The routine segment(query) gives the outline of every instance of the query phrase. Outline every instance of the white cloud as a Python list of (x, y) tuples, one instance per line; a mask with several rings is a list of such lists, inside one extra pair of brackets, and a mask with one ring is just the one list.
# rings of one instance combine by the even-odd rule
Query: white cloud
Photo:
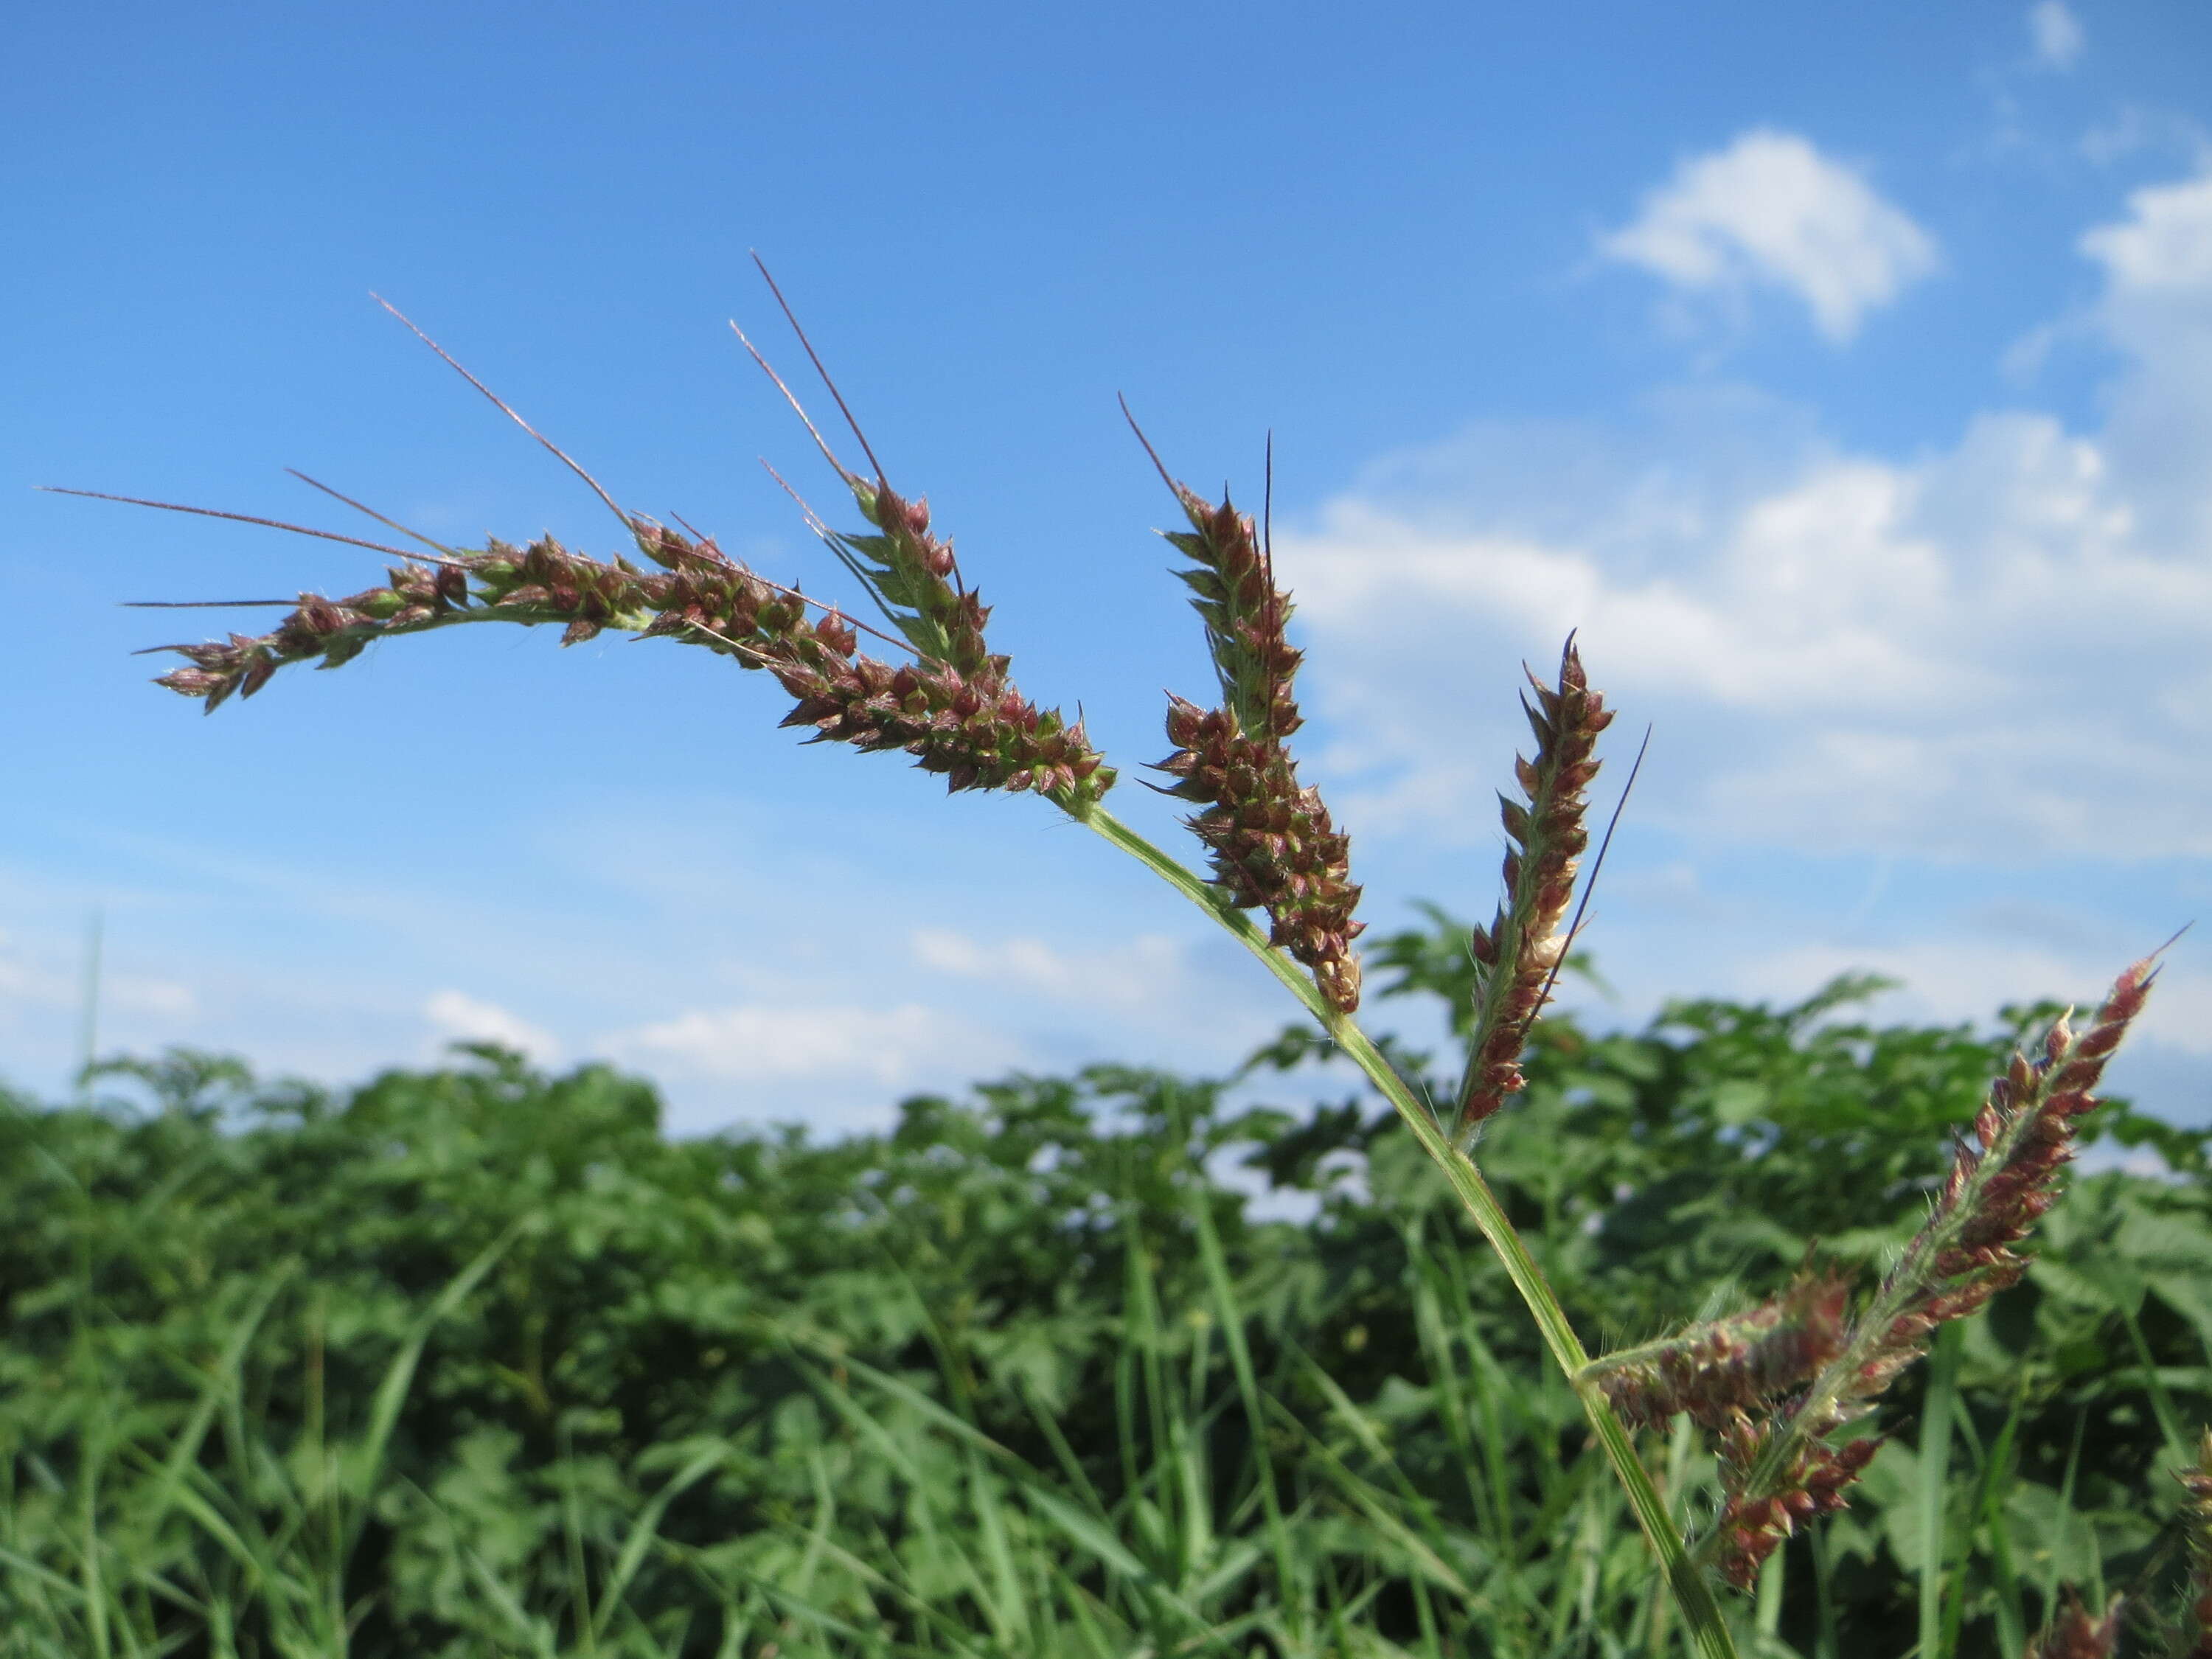
[(2114, 963), (2008, 939), (1950, 939), (1845, 947), (1831, 943), (1794, 945), (1757, 954), (1731, 971), (1729, 994), (1781, 1006), (1798, 1001), (1843, 974), (1875, 973), (1899, 982), (1899, 988), (1871, 1005), (1875, 1018), (1982, 1024), (2001, 1006), (2073, 996), (2092, 1003), (2112, 980)]
[(1178, 998), (1185, 976), (1183, 951), (1176, 940), (1163, 935), (1143, 935), (1119, 947), (1088, 953), (1060, 950), (1038, 939), (1017, 937), (988, 942), (949, 928), (915, 931), (910, 944), (918, 963), (934, 971), (1024, 990), (1063, 1002), (1139, 1009)]
[[(35, 1010), (41, 1023), (49, 1023), (53, 1013), (65, 1010), (82, 1015), (86, 991), (82, 963), (65, 967), (41, 960), (0, 934), (0, 1013), (29, 1015)], [(175, 981), (110, 969), (100, 974), (96, 990), (100, 1014), (141, 1016), (158, 1032), (163, 1024), (188, 1021), (198, 1012), (198, 1000), (191, 987)]]
[(2130, 372), (2108, 389), (2109, 412), (2101, 440), (2112, 459), (2116, 484), (2135, 513), (2142, 539), (2202, 555), (2212, 543), (2212, 487), (2208, 487), (2207, 455), (2212, 455), (2212, 157), (2208, 157), (2195, 178), (2132, 191), (2124, 219), (2087, 232), (2079, 246), (2103, 268), (2106, 284), (2095, 313), (2096, 325), (2132, 359)]
[(73, 999), (81, 998), (81, 988), (71, 985), (68, 979), (0, 945), (0, 1003), (21, 1003), (35, 1005), (43, 1010), (68, 1005)]
[(2027, 11), (2026, 21), (2035, 59), (2040, 65), (2061, 71), (2070, 68), (2079, 58), (2087, 42), (2081, 23), (2063, 0), (2039, 0)]
[(117, 975), (102, 983), (102, 1004), (111, 1009), (176, 1021), (189, 1020), (198, 1012), (198, 1000), (191, 987), (171, 981), (137, 975)]
[(1681, 292), (1731, 297), (1756, 283), (1786, 290), (1806, 304), (1821, 333), (1839, 344), (1854, 337), (1864, 316), (1937, 267), (1935, 241), (1906, 215), (1877, 194), (1856, 172), (1824, 155), (1803, 137), (1759, 128), (1741, 135), (1728, 149), (1682, 161), (1668, 185), (1648, 194), (1635, 221), (1601, 240), (1601, 252), (1642, 267)]
[(911, 1086), (922, 1078), (944, 1070), (959, 1082), (1002, 1068), (1015, 1058), (1006, 1042), (978, 1031), (966, 1018), (911, 1002), (888, 1008), (848, 1006), (781, 1006), (744, 1005), (691, 1012), (616, 1035), (605, 1045), (619, 1056), (655, 1068), (667, 1067), (692, 1077), (725, 1083), (775, 1083), (862, 1079), (888, 1088)]
[(1668, 816), (1754, 840), (1976, 855), (1995, 843), (2017, 851), (2212, 854), (2212, 787), (2186, 759), (2200, 745), (2202, 719), (2185, 686), (2212, 634), (2212, 564), (2148, 556), (2129, 544), (2129, 514), (2104, 485), (2101, 454), (2043, 416), (1987, 416), (1949, 453), (1912, 466), (1832, 457), (1739, 504), (1697, 564), (1641, 574), (1596, 547), (1437, 532), (1356, 501), (1336, 504), (1316, 535), (1279, 535), (1279, 555), (1331, 658), (1361, 678), (1330, 686), (1388, 811), (1488, 827), (1487, 796), (1503, 757), (1470, 750), (1463, 693), (1425, 680), (1463, 682), (1468, 660), (1546, 655), (1574, 628), (1603, 684), (1660, 723)]
[(2198, 306), (2212, 310), (2212, 173), (2191, 180), (2137, 190), (2129, 197), (2130, 221), (2092, 228), (2080, 240), (2083, 251), (2104, 264), (2120, 296), (2179, 291)]
[[(2039, 412), (1990, 412), (1972, 419), (1952, 447), (1911, 462), (1838, 453), (1813, 443), (1757, 475), (1698, 493), (1694, 447), (1616, 471), (1607, 499), (1577, 467), (1530, 468), (1522, 491), (1558, 495), (1557, 478), (1575, 477), (1577, 512), (1528, 513), (1509, 499), (1472, 522), (1429, 500), (1367, 491), (1332, 502), (1311, 528), (1278, 534), (1279, 556), (1318, 644), (1313, 667), (1336, 730), (1358, 735), (1328, 757), (1352, 784), (1346, 817), (1480, 840), (1493, 834), (1490, 792), (1504, 781), (1511, 709), (1468, 711), (1469, 663), (1548, 659), (1570, 628), (1579, 628), (1595, 678), (1659, 732), (1644, 807), (1687, 833), (1789, 848), (1884, 851), (1950, 859), (2212, 856), (2212, 776), (2203, 766), (2205, 662), (2212, 647), (2212, 175), (2135, 193), (2124, 217), (2082, 240), (2107, 276), (2096, 325), (2130, 361), (2111, 390), (2106, 428), (2085, 437)], [(1431, 481), (1449, 471), (1449, 447), (1399, 473)]]
[(559, 1043), (550, 1032), (499, 1006), (449, 988), (434, 994), (425, 1002), (422, 1012), (442, 1042), (489, 1042), (512, 1048), (542, 1064), (552, 1062), (559, 1054)]
[[(1783, 1005), (1802, 998), (1843, 973), (1875, 972), (1899, 982), (1899, 988), (1873, 1005), (1876, 1017), (1981, 1024), (2000, 1006), (2057, 998), (2087, 1011), (2099, 1004), (2126, 958), (2094, 949), (2023, 948), (2018, 940), (1924, 939), (1878, 946), (1844, 948), (1829, 943), (1791, 947), (1753, 958), (1735, 972), (1731, 994)], [(2212, 972), (2169, 961), (2161, 965), (2154, 988), (2132, 1035), (2193, 1057), (2212, 1057)]]

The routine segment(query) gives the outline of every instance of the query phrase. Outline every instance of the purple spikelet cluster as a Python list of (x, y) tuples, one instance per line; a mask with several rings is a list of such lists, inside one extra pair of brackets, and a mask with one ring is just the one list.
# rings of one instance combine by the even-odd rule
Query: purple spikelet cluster
[(2021, 1659), (2112, 1659), (2117, 1653), (2124, 1601), (2120, 1596), (2113, 1597), (2102, 1616), (2093, 1615), (2077, 1595), (2069, 1590), (2057, 1615), (2043, 1632), (2031, 1640), (2022, 1652)]
[(1564, 651), (1557, 685), (1547, 687), (1529, 675), (1536, 702), (1522, 703), (1536, 741), (1534, 759), (1516, 757), (1515, 772), (1528, 804), (1501, 797), (1501, 816), (1510, 844), (1502, 867), (1505, 896), (1489, 929), (1475, 927), (1469, 943), (1477, 967), (1469, 1058), (1460, 1091), (1457, 1130), (1462, 1138), (1501, 1108), (1508, 1096), (1526, 1086), (1520, 1063), (1530, 1028), (1540, 1014), (1568, 947), (1565, 921), (1582, 854), (1587, 847), (1586, 790), (1600, 768), (1594, 753), (1596, 738), (1614, 719), (1600, 694), (1591, 690), (1571, 638)]
[(2186, 1614), (2192, 1626), (2193, 1644), (2186, 1650), (2185, 1659), (2212, 1659), (2212, 1431), (2208, 1431), (2200, 1441), (2197, 1462), (2194, 1468), (2176, 1472), (2189, 1497), (2183, 1514), (2190, 1553), (2189, 1603)]
[(2134, 963), (2116, 981), (2084, 1033), (2076, 1035), (2065, 1018), (2051, 1026), (2038, 1061), (2016, 1054), (2006, 1074), (1993, 1085), (1922, 1228), (1883, 1283), (1873, 1308), (1892, 1311), (1862, 1364), (1859, 1385), (1877, 1390), (1917, 1353), (1936, 1324), (1974, 1313), (1996, 1292), (2018, 1281), (2028, 1262), (2012, 1249), (2059, 1196), (2058, 1176), (2075, 1155), (2077, 1125), (2099, 1103), (2091, 1092), (2148, 997), (2155, 970), (2151, 958)]
[(1993, 1086), (1922, 1227), (1856, 1321), (1841, 1350), (1777, 1419), (1741, 1422), (1723, 1436), (1724, 1504), (1717, 1539), (1722, 1570), (1732, 1582), (1747, 1587), (1765, 1558), (1801, 1518), (1844, 1506), (1842, 1492), (1872, 1456), (1877, 1443), (1865, 1438), (1837, 1449), (1826, 1443), (1830, 1433), (1868, 1413), (1896, 1375), (1922, 1354), (1938, 1324), (1971, 1315), (2024, 1273), (2027, 1261), (2014, 1249), (2057, 1197), (2059, 1174), (2073, 1156), (2078, 1123), (2098, 1103), (2091, 1091), (2147, 999), (2155, 969), (2148, 957), (2123, 972), (2083, 1032), (2077, 1035), (2063, 1018), (2049, 1031), (2037, 1060), (2019, 1054)]
[[(1723, 1576), (1739, 1589), (1750, 1589), (1767, 1557), (1801, 1523), (1848, 1506), (1843, 1490), (1857, 1480), (1881, 1447), (1879, 1437), (1864, 1437), (1836, 1448), (1815, 1440), (1795, 1444), (1771, 1475), (1759, 1479), (1769, 1462), (1775, 1437), (1772, 1426), (1745, 1418), (1734, 1424), (1720, 1436), (1719, 1457), (1727, 1496), (1719, 1523), (1723, 1545), (1718, 1561)], [(1755, 1483), (1772, 1489), (1756, 1498), (1747, 1490)]]
[(924, 659), (944, 663), (970, 677), (1005, 677), (1008, 659), (990, 653), (983, 631), (992, 611), (959, 580), (957, 561), (951, 543), (935, 536), (926, 498), (905, 499), (880, 477), (872, 482), (850, 472), (842, 474), (862, 514), (879, 533), (860, 536), (822, 529), (823, 539), (878, 600)]
[(564, 645), (587, 640), (609, 627), (705, 647), (773, 675), (797, 702), (783, 725), (812, 727), (816, 740), (848, 743), (864, 750), (903, 750), (954, 789), (1034, 790), (1072, 808), (1098, 799), (1114, 781), (1079, 724), (1030, 703), (1007, 678), (1007, 660), (980, 648), (983, 608), (966, 594), (945, 628), (958, 652), (896, 665), (857, 652), (854, 627), (834, 609), (811, 617), (805, 598), (766, 581), (705, 540), (694, 540), (660, 526), (640, 526), (638, 548), (659, 570), (647, 570), (623, 556), (604, 562), (572, 551), (549, 536), (520, 549), (495, 540), (485, 552), (395, 567), (386, 585), (337, 599), (308, 593), (270, 634), (170, 647), (190, 663), (155, 682), (216, 708), (234, 693), (252, 696), (282, 666), (307, 660), (338, 667), (376, 639), (478, 621), (561, 625)]
[(1224, 699), (1212, 710), (1172, 696), (1165, 727), (1176, 750), (1159, 768), (1177, 780), (1168, 793), (1205, 807), (1188, 823), (1210, 852), (1214, 880), (1237, 907), (1265, 909), (1271, 921), (1271, 940), (1305, 966), (1333, 1006), (1348, 1013), (1359, 1005), (1362, 971), (1351, 944), (1365, 925), (1352, 919), (1362, 890), (1348, 879), (1348, 836), (1336, 830), (1317, 790), (1300, 784), (1285, 741), (1303, 724), (1291, 685), (1302, 654), (1287, 642), (1290, 597), (1275, 585), (1270, 556), (1255, 535), (1254, 521), (1225, 499), (1218, 507), (1171, 478), (1168, 479), (1193, 528), (1167, 536), (1194, 566), (1177, 573), (1191, 587), (1207, 635)]
[(1684, 1413), (1708, 1430), (1724, 1431), (1748, 1412), (1806, 1383), (1844, 1346), (1850, 1285), (1841, 1276), (1807, 1273), (1794, 1280), (1781, 1294), (1743, 1313), (1691, 1327), (1673, 1337), (1605, 1357), (1589, 1373), (1630, 1427), (1656, 1427)]

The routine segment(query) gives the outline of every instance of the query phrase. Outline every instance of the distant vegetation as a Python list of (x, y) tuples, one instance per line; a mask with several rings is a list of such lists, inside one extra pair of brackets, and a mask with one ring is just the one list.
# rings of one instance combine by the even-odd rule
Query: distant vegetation
[[(331, 1096), (191, 1054), (105, 1066), (95, 1109), (7, 1102), (0, 1122), (9, 1247), (0, 1257), (0, 1655), (738, 1656), (1588, 1655), (1666, 1652), (1680, 1632), (1583, 1417), (1448, 1184), (1388, 1109), (1305, 1066), (1317, 1044), (1291, 1030), (1237, 1087), (1112, 1066), (906, 1102), (894, 1132), (822, 1145), (794, 1131), (666, 1141), (650, 1086), (596, 1066), (550, 1079), (495, 1050)], [(2212, 1401), (2212, 1230), (2205, 1139), (2112, 1103), (2091, 1124), (2108, 1146), (2154, 1151), (2180, 1179), (2106, 1170), (2075, 1182), (2028, 1273), (1893, 1390), (1853, 1506), (1771, 1556), (1736, 1638), (1746, 1650), (1841, 1656), (1910, 1650), (1930, 1596), (1947, 1653), (2018, 1652), (2068, 1585), (2171, 1610), (2185, 1570), (2181, 1466)], [(1586, 1340), (1617, 1346), (1749, 1305), (1786, 1284), (1805, 1259), (1874, 1264), (1904, 1243), (2014, 1036), (2050, 1011), (2015, 1011), (1998, 1035), (1842, 1024), (1860, 983), (1793, 1009), (1684, 1004), (1639, 1035), (1596, 1036), (1558, 1016), (1538, 1028), (1525, 1091), (1484, 1167)], [(1394, 988), (1468, 1006), (1463, 933), (1443, 923), (1370, 952)], [(1686, 1526), (1711, 1517), (1718, 1488), (1686, 1417), (1638, 1442)], [(1420, 1091), (1450, 1089), (1424, 1055), (1392, 1056)]]

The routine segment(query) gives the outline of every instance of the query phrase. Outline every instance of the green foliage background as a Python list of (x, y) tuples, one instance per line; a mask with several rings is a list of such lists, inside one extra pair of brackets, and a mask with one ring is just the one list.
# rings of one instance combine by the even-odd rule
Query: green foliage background
[[(1231, 1084), (1107, 1066), (907, 1101), (891, 1133), (817, 1145), (795, 1131), (667, 1142), (650, 1086), (595, 1066), (550, 1079), (491, 1048), (332, 1096), (192, 1054), (106, 1066), (94, 1108), (0, 1099), (0, 1654), (622, 1655), (1642, 1654), (1669, 1651), (1668, 1614), (1620, 1497), (1504, 1279), (1419, 1152), (1291, 1029)], [(2171, 1174), (2084, 1176), (2047, 1219), (2030, 1275), (1909, 1377), (1882, 1421), (1892, 1436), (1849, 1513), (1779, 1554), (1743, 1620), (1747, 1650), (1826, 1656), (2016, 1652), (2063, 1583), (2170, 1600), (2180, 1570), (2172, 1479), (2212, 1406), (2212, 1233), (2206, 1139), (2112, 1104), (2097, 1122), (2106, 1146), (2156, 1151)], [(1764, 1295), (1814, 1252), (1872, 1273), (1908, 1232), (2002, 1054), (2049, 1011), (2008, 1010), (1998, 1031), (1866, 1027), (1845, 1018), (1872, 983), (1846, 981), (1796, 1008), (1685, 1003), (1634, 1035), (1552, 1021), (1480, 1159), (1593, 1347), (1641, 1340)], [(1443, 916), (1370, 954), (1389, 992), (1465, 1005), (1466, 962)], [(1686, 1517), (1711, 1515), (1706, 1460), (1688, 1428), (1646, 1445)]]

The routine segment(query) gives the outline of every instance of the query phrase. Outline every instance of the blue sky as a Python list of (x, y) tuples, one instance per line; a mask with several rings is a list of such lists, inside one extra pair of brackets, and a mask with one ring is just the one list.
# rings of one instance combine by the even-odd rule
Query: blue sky
[[(776, 578), (842, 591), (758, 456), (835, 507), (835, 485), (723, 325), (779, 339), (746, 252), (759, 248), (800, 307), (900, 486), (929, 495), (1032, 696), (1082, 708), (1127, 777), (1163, 754), (1160, 688), (1206, 690), (1204, 650), (1152, 527), (1172, 511), (1115, 408), (1124, 392), (1181, 474), (1257, 498), (1263, 434), (1274, 433), (1279, 559), (1302, 605), (1307, 769), (1350, 827), (1374, 925), (1401, 926), (1418, 897), (1488, 913), (1519, 671), (1579, 626), (1593, 678), (1654, 745), (1597, 903), (1591, 946), (1619, 1000), (1576, 992), (1598, 1018), (1638, 1020), (1669, 994), (1791, 999), (1851, 967), (1905, 979), (1882, 1013), (1966, 1020), (2035, 995), (2084, 998), (2212, 897), (2212, 7), (2039, 3), (1949, 6), (1236, 7), (137, 6), (27, 17), (0, 71), (0, 173), (15, 234), (0, 317), (0, 479), (20, 492), (0, 533), (11, 644), (9, 816), (0, 832), (0, 1071), (52, 1091), (72, 1066), (86, 918), (106, 916), (102, 1048), (188, 1042), (335, 1079), (495, 1036), (563, 1060), (605, 1054), (661, 1079), (679, 1127), (767, 1118), (866, 1124), (904, 1091), (1102, 1057), (1220, 1066), (1288, 1015), (1275, 988), (1175, 896), (1030, 799), (945, 799), (897, 761), (796, 745), (771, 686), (696, 652), (489, 631), (404, 641), (202, 720), (126, 653), (222, 623), (116, 608), (119, 600), (348, 592), (377, 579), (376, 557), (331, 544), (30, 492), (65, 483), (349, 526), (281, 470), (295, 465), (445, 539), (554, 532), (605, 551), (598, 505), (369, 301), (396, 301), (641, 511), (684, 514)], [(2185, 940), (2121, 1083), (2178, 1119), (2212, 1119), (2212, 966)], [(1167, 836), (1174, 813), (1126, 783), (1119, 808)]]

